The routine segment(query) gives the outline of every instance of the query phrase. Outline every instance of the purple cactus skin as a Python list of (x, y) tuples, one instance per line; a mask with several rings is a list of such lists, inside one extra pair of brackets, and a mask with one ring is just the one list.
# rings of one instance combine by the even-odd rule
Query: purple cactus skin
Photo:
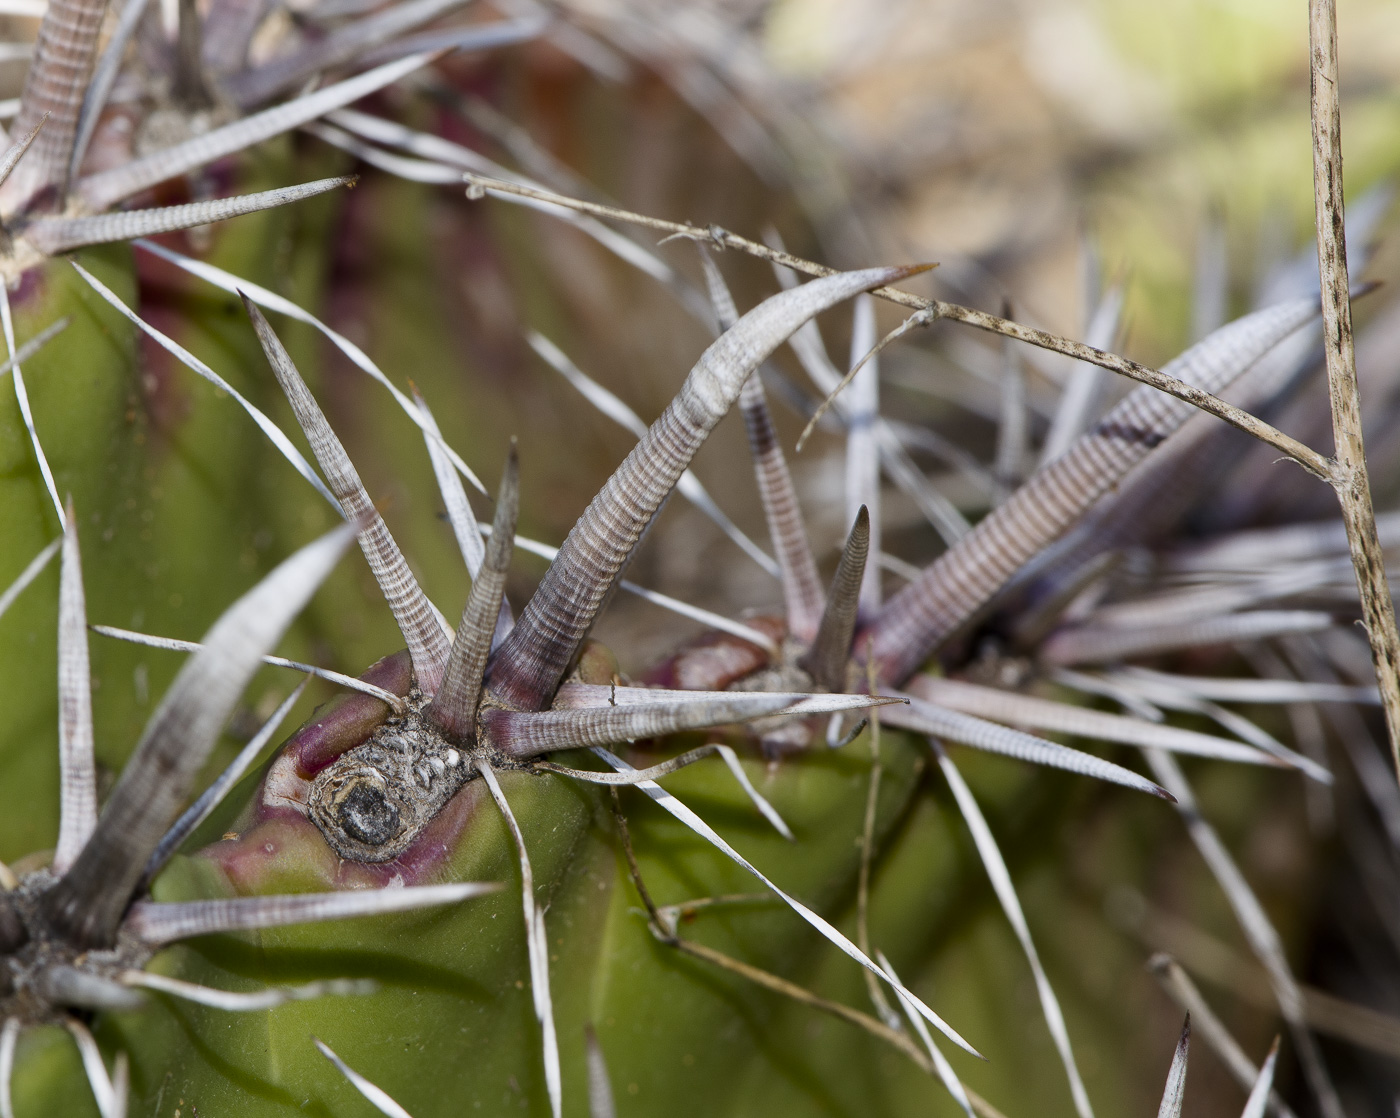
[[(687, 690), (725, 690), (735, 683), (770, 665), (771, 657), (764, 649), (731, 634), (716, 632), (702, 635), (646, 673), (643, 680), (649, 685)], [(772, 617), (746, 618), (746, 623), (780, 643), (786, 635), (786, 626), (780, 618)]]
[[(323, 889), (347, 889), (435, 882), (487, 793), (480, 781), (471, 782), (440, 811), (402, 854), (389, 863), (361, 863), (337, 857), (308, 815), (308, 799), (313, 779), (345, 753), (361, 745), (394, 715), (386, 703), (362, 692), (344, 692), (325, 703), (285, 742), (260, 781), (257, 791), (225, 838), (201, 850), (200, 857), (215, 865), (227, 880), (231, 892), (247, 895), (265, 893), (290, 872)], [(406, 649), (376, 661), (359, 678), (405, 698), (412, 692), (412, 662)], [(616, 668), (611, 653), (593, 641), (582, 660), (580, 676), (587, 682), (607, 682)]]
[[(324, 703), (286, 742), (263, 777), (257, 792), (228, 836), (201, 852), (224, 873), (233, 892), (248, 895), (266, 892), (273, 877), (287, 872), (289, 863), (327, 888), (383, 887), (396, 877), (409, 884), (428, 878), (469, 818), (480, 793), (456, 797), (397, 862), (376, 865), (343, 861), (336, 857), (306, 813), (312, 779), (344, 754), (365, 741), (394, 714), (385, 702), (360, 692), (345, 692)], [(412, 664), (406, 649), (371, 664), (360, 679), (407, 698), (412, 684)]]

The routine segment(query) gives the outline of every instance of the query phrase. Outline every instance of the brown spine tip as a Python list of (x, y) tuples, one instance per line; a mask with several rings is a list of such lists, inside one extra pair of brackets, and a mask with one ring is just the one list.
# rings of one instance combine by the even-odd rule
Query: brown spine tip
[(892, 270), (897, 274), (888, 282), (897, 282), (928, 272), (940, 266), (938, 262), (925, 262), (921, 263), (902, 266), (895, 266)]

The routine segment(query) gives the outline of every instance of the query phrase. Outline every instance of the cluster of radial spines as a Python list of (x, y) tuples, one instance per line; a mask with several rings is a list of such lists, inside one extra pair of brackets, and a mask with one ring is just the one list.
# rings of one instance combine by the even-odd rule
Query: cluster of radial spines
[(699, 361), (679, 393), (584, 512), (488, 672), (488, 692), (499, 704), (521, 710), (540, 710), (552, 697), (632, 550), (704, 438), (739, 397), (754, 370), (791, 332), (821, 309), (865, 289), (909, 273), (904, 269), (874, 269), (830, 277), (769, 299), (719, 338)]
[[(1171, 453), (1156, 451), (1191, 415), (1190, 407), (1143, 388), (1101, 419), (1011, 496), (1006, 512), (995, 513), (922, 574), (857, 636), (854, 650), (862, 661), (872, 639), (884, 638), (870, 666), (885, 692), (902, 680), (915, 702), (883, 711), (885, 720), (913, 731), (1121, 783), (1171, 800), (1190, 791), (1181, 781), (1157, 773), (1165, 788), (1101, 759), (1007, 728), (1012, 725), (1245, 763), (1291, 767), (1324, 784), (1332, 779), (1324, 765), (1281, 744), (1245, 718), (1209, 700), (1282, 694), (1271, 681), (1213, 681), (1116, 669), (1115, 661), (1183, 649), (1310, 633), (1333, 626), (1333, 616), (1321, 610), (1251, 609), (1313, 586), (1279, 572), (1277, 577), (1232, 591), (1206, 584), (1189, 606), (1199, 612), (1215, 596), (1218, 611), (1172, 623), (1173, 599), (1127, 601), (1070, 620), (1064, 610), (1104, 575), (1112, 551), (1168, 531), (1170, 511), (1152, 505), (1150, 494), (1172, 484), (1183, 456), (1221, 462), (1220, 426), (1207, 416), (1196, 420), (1190, 439), (1176, 439)], [(1042, 662), (1019, 667), (1022, 682), (1029, 671), (1079, 691), (1128, 703), (1135, 717), (1112, 715), (992, 686), (915, 674), (928, 655), (977, 621), (995, 596), (1035, 572), (1041, 599), (1018, 623), (1020, 646)], [(1316, 304), (1304, 287), (1291, 298), (1220, 329), (1167, 368), (1183, 380), (1217, 392), (1247, 373), (1242, 389), (1250, 400), (1265, 401), (1304, 371), (1310, 341), (1300, 327), (1316, 319)], [(667, 679), (706, 677), (704, 685), (752, 686), (774, 678), (771, 661), (752, 646), (747, 657), (737, 657), (738, 643), (720, 637), (714, 646), (684, 652), (668, 669)], [(1163, 724), (1155, 703), (1213, 718), (1234, 738), (1202, 734)], [(1328, 527), (1336, 562), (1345, 563), (1340, 523)], [(1105, 665), (1107, 677), (1061, 670), (1058, 665)], [(1127, 621), (1130, 613), (1152, 622), (1139, 627)], [(800, 599), (785, 580), (784, 601)], [(1321, 555), (1320, 532), (1307, 553)], [(789, 632), (798, 612), (789, 607)], [(1059, 553), (1059, 567), (1044, 566)]]
[[(10, 882), (0, 898), (0, 1109), (9, 1114), (9, 1079), (18, 1032), (27, 1026), (62, 1022), (76, 1035), (104, 1115), (125, 1104), (125, 1088), (108, 1081), (80, 1017), (93, 1010), (134, 1008), (147, 987), (226, 1009), (256, 1009), (321, 992), (357, 992), (335, 983), (249, 995), (232, 994), (148, 975), (140, 968), (161, 946), (193, 936), (398, 911), (458, 901), (493, 890), (497, 886), (468, 883), (377, 892), (313, 894), (167, 903), (144, 899), (148, 883), (234, 781), (221, 779), (193, 811), (179, 815), (247, 682), (349, 545), (360, 525), (345, 524), (288, 558), (220, 617), (167, 691), (100, 813), (97, 808), (86, 611), (76, 517), (69, 501), (62, 535), (58, 633), (60, 827), (51, 865)], [(256, 741), (261, 749), (290, 705), (286, 704)], [(27, 585), (42, 564), (36, 562), (20, 581)]]
[[(886, 686), (900, 686), (949, 638), (959, 633), (1030, 562), (1046, 553), (1111, 489), (1193, 414), (1190, 406), (1148, 387), (1133, 393), (1056, 458), (1028, 479), (1016, 492), (891, 599), (852, 636), (856, 616), (846, 617), (841, 650), (827, 672), (846, 671), (845, 656), (853, 648), (858, 659), (873, 658), (876, 677)], [(1211, 392), (1225, 387), (1284, 339), (1316, 317), (1316, 301), (1301, 299), (1258, 312), (1224, 328), (1166, 367), (1168, 372)], [(802, 570), (805, 535), (783, 526), (768, 495), (775, 486), (761, 471), (760, 484), (774, 539), (792, 541), (781, 554), (789, 631), (800, 632), (811, 623), (801, 604), (808, 596), (788, 572)], [(840, 584), (860, 575), (852, 565), (863, 535), (858, 524), (847, 544), (833, 589), (833, 601), (841, 600)], [(772, 456), (761, 419), (748, 423), (759, 463)], [(818, 649), (804, 655), (801, 664), (814, 672)], [(833, 673), (820, 681), (832, 687)], [(1063, 655), (1047, 648), (1052, 661)], [(824, 631), (832, 615), (823, 618)]]
[[(908, 269), (882, 268), (836, 276), (778, 295), (735, 324), (700, 358), (673, 402), (582, 515), (516, 624), (503, 600), (518, 505), (518, 469), (514, 447), (506, 463), (489, 542), (480, 556), (472, 588), (455, 633), (451, 633), (424, 594), (373, 506), (347, 454), (275, 333), (255, 305), (244, 299), (259, 340), (339, 506), (359, 518), (357, 534), (364, 554), (407, 643), (412, 670), (412, 713), (345, 751), (317, 773), (309, 788), (286, 795), (278, 766), (268, 779), (283, 804), (302, 805), (338, 855), (376, 863), (380, 852), (409, 859), (417, 833), (468, 778), (480, 776), (511, 827), (521, 863), (532, 989), (544, 1037), (546, 1077), (555, 1114), (559, 1109), (559, 1069), (550, 1003), (543, 920), (534, 903), (526, 845), (493, 770), (561, 750), (589, 748), (760, 719), (813, 717), (889, 702), (866, 694), (811, 693), (812, 676), (800, 672), (807, 687), (776, 692), (680, 692), (621, 686), (562, 685), (578, 659), (591, 625), (650, 522), (709, 432), (735, 402), (758, 365), (808, 318), (854, 294), (908, 275)], [(867, 538), (859, 522), (837, 580), (836, 604), (819, 621), (817, 640), (845, 642), (839, 657), (815, 660), (812, 673), (822, 675), (828, 660), (846, 661), (855, 616), (842, 587), (858, 582)], [(479, 532), (467, 503), (444, 493), (459, 538)], [(803, 906), (790, 902), (850, 952), (854, 946)], [(610, 777), (611, 782), (648, 784), (657, 773), (628, 771)], [(727, 754), (728, 762), (765, 814), (776, 817)], [(547, 765), (548, 770), (583, 780), (602, 780), (599, 774)], [(676, 759), (666, 773), (718, 747)], [(431, 448), (435, 429), (429, 420), (423, 425)], [(956, 1038), (925, 1006), (919, 1010)]]
[[(167, 92), (185, 110), (218, 102), (217, 119), (237, 118), (206, 131), (201, 123), (188, 139), (145, 155), (104, 147), (101, 167), (85, 172), (85, 159), (132, 40), (157, 28), (159, 21), (142, 21), (143, 0), (127, 3), (101, 57), (98, 50), (107, 0), (53, 0), (42, 21), (14, 126), (14, 140), (0, 157), (0, 275), (11, 281), (48, 257), (80, 247), (181, 230), (296, 201), (353, 181), (342, 177), (244, 195), (151, 209), (105, 212), (155, 186), (304, 125), (397, 81), (459, 44), (475, 42), (471, 32), (460, 29), (417, 38), (406, 34), (460, 7), (462, 0), (415, 0), (361, 20), (264, 65), (249, 66), (248, 43), (265, 7), (228, 0), (214, 4), (205, 19), (219, 32), (202, 47), (196, 6), (181, 5), (179, 43), (153, 42), (142, 46), (159, 55), (169, 55), (174, 80)], [(327, 70), (350, 68), (368, 61), (382, 63), (369, 70), (266, 108), (258, 108), (276, 96)], [(522, 24), (514, 37), (528, 37), (539, 30)], [(481, 42), (511, 41), (496, 30)]]
[[(921, 702), (884, 711), (886, 720), (930, 736), (1005, 907), (1034, 969), (1052, 1034), (1063, 1056), (1079, 1114), (1091, 1114), (1056, 1001), (1043, 975), (1013, 888), (986, 824), (937, 739), (945, 738), (1123, 783), (1179, 802), (1193, 828), (1204, 828), (1203, 851), (1219, 845), (1199, 818), (1188, 786), (1167, 754), (1148, 752), (1161, 787), (1116, 766), (962, 714), (970, 707), (985, 718), (1228, 760), (1291, 766), (1318, 780), (1330, 781), (1327, 770), (1260, 733), (1244, 719), (1205, 703), (1180, 708), (1206, 712), (1246, 740), (1186, 737), (1186, 730), (1029, 697), (997, 688), (914, 675), (921, 664), (1037, 559), (1042, 559), (1094, 509), (1098, 525), (1141, 509), (1142, 490), (1159, 486), (1180, 456), (1149, 455), (1192, 415), (1190, 407), (1145, 387), (1130, 395), (1038, 472), (981, 526), (910, 583), (909, 588), (869, 621), (855, 644), (860, 654), (871, 648), (868, 670), (886, 688), (906, 681)], [(1260, 614), (1184, 624), (1176, 634), (1156, 631), (1108, 633), (1069, 629), (1039, 647), (1046, 665), (1102, 662), (1196, 645), (1248, 640), (1253, 635), (1299, 633), (1332, 623), (1327, 614)], [(1269, 307), (1219, 330), (1167, 367), (1168, 372), (1214, 393), (1228, 386), (1317, 315), (1316, 299), (1304, 298)], [(810, 639), (812, 611), (800, 584), (807, 542), (796, 515), (780, 521), (771, 498), (775, 446), (767, 416), (756, 407), (746, 416), (759, 472), (759, 485), (782, 572), (788, 631)], [(869, 545), (864, 509), (839, 564), (831, 601), (852, 601), (848, 631), (832, 646), (835, 670), (846, 676), (860, 575), (858, 563)], [(1160, 520), (1139, 525), (1142, 534), (1085, 534), (1069, 574), (1082, 581), (1081, 565), (1094, 566), (1103, 552), (1134, 538), (1147, 539)], [(746, 687), (775, 674), (758, 654), (742, 669), (714, 654), (715, 684)], [(1212, 864), (1244, 922), (1257, 904), (1233, 866)], [(1259, 400), (1298, 370), (1304, 355), (1295, 354), (1250, 381), (1249, 390)], [(1326, 1105), (1330, 1088), (1304, 1029), (1297, 1042), (1312, 1085)], [(1163, 1102), (1163, 1113), (1179, 1114), (1185, 1067), (1184, 1035)], [(1155, 677), (1157, 701), (1179, 700), (1186, 683), (1205, 688), (1211, 681)], [(1251, 1093), (1247, 1114), (1263, 1113), (1274, 1061), (1272, 1053)], [(705, 267), (720, 321), (725, 322), (727, 297), (708, 258)], [(795, 662), (827, 687), (813, 650)], [(1238, 696), (1267, 693), (1264, 681), (1238, 682)], [(1123, 498), (1102, 500), (1140, 465)], [(1269, 962), (1287, 976), (1280, 952)], [(1340, 547), (1340, 525), (1331, 525), (1335, 548)], [(746, 387), (744, 405), (762, 394)], [(825, 632), (835, 615), (829, 610), (819, 628)], [(1151, 672), (1130, 680), (1147, 687)], [(1047, 621), (1058, 621), (1069, 597)]]
[[(572, 668), (600, 608), (649, 523), (711, 429), (733, 405), (756, 366), (810, 316), (858, 292), (907, 274), (904, 269), (886, 268), (842, 275), (770, 299), (717, 341), (700, 359), (675, 399), (584, 512), (519, 619), (499, 642), (504, 590), (518, 501), (518, 470), (513, 449), (504, 472), (492, 533), (453, 638), (424, 594), (373, 505), (342, 446), (271, 327), (251, 301), (247, 305), (261, 344), (333, 493), (346, 514), (364, 518), (359, 543), (407, 642), (415, 683), (427, 701), (421, 713), (450, 742), (481, 755), (519, 759), (554, 750), (585, 747), (768, 716), (810, 697), (797, 688), (783, 702), (765, 695), (668, 695), (663, 702), (608, 704), (608, 710), (549, 709), (560, 684)], [(850, 640), (850, 625), (838, 607), (830, 627), (836, 639)], [(450, 502), (462, 517), (472, 515), (465, 502)], [(867, 701), (852, 695), (836, 705)], [(463, 530), (478, 532), (474, 521)]]
[[(801, 516), (780, 448), (776, 444), (758, 380), (754, 377), (741, 397), (763, 503), (781, 574), (787, 631), (800, 647), (813, 642), (794, 662), (822, 687), (833, 688), (870, 673), (886, 690), (902, 685), (951, 637), (961, 634), (1032, 561), (1043, 557), (1095, 507), (1114, 504), (1100, 499), (1140, 465), (1135, 481), (1155, 476), (1146, 467), (1150, 453), (1192, 415), (1190, 406), (1147, 387), (1140, 388), (1051, 460), (872, 616), (859, 617), (862, 557), (870, 545), (866, 516), (860, 516), (842, 555), (825, 615), (817, 613), (821, 597)], [(1300, 298), (1267, 308), (1222, 328), (1166, 367), (1173, 375), (1213, 392), (1223, 389), (1316, 315), (1316, 300)], [(727, 647), (712, 652), (702, 648), (680, 656), (692, 677), (704, 677), (709, 659), (717, 680), (751, 687), (740, 679), (765, 665), (756, 648), (744, 667)], [(712, 260), (702, 250), (701, 259), (717, 319), (724, 324), (735, 317), (733, 302)], [(1083, 537), (1084, 561), (1096, 560), (1116, 542), (1100, 534)], [(1069, 657), (1069, 633), (1037, 649), (1054, 664)], [(907, 709), (886, 712), (895, 721), (915, 713)], [(1058, 613), (1047, 616), (1047, 630), (1060, 620)], [(1083, 561), (1070, 572), (1082, 578)]]
[[(1136, 392), (1035, 475), (977, 530), (969, 531), (889, 605), (860, 620), (861, 557), (873, 544), (866, 514), (859, 515), (840, 561), (829, 601), (825, 603), (791, 481), (756, 377), (750, 377), (740, 396), (787, 608), (785, 623), (751, 622), (758, 638), (718, 636), (682, 652), (647, 678), (663, 686), (760, 692), (812, 686), (870, 688), (870, 677), (886, 695), (907, 681), (910, 704), (886, 712), (887, 720), (955, 741), (1099, 777), (1170, 799), (1168, 791), (1126, 768), (1008, 727), (1006, 722), (1103, 738), (1176, 750), (1249, 763), (1297, 766), (1322, 779), (1326, 774), (1289, 749), (1257, 738), (1235, 741), (1023, 697), (966, 683), (955, 688), (914, 672), (932, 651), (982, 613), (989, 601), (1033, 559), (1040, 558), (1189, 415), (1189, 408), (1148, 388)], [(1217, 389), (1229, 383), (1315, 314), (1315, 304), (1305, 299), (1270, 308), (1224, 328), (1169, 367), (1188, 381)], [(614, 418), (625, 406), (590, 381), (553, 347), (537, 344), (536, 350)], [(724, 326), (738, 315), (713, 261), (701, 253), (716, 318)], [(1067, 655), (1072, 630), (1038, 646), (1052, 660)], [(1193, 644), (1243, 636), (1233, 629), (1223, 634), (1193, 631), (1175, 638)], [(766, 744), (778, 749), (808, 741), (791, 739), (791, 723), (779, 733), (761, 732)], [(1046, 617), (1041, 636), (1055, 626), (1066, 602)], [(1008, 718), (998, 705), (1017, 701), (1022, 717)], [(1171, 635), (1143, 633), (1145, 651)], [(1296, 627), (1297, 618), (1256, 618)], [(1111, 541), (1088, 539), (1086, 546), (1111, 547)], [(1034, 718), (1027, 722), (1023, 708), (1037, 704)], [(1236, 629), (1255, 619), (1229, 619)], [(969, 578), (983, 580), (964, 594)]]
[[(902, 447), (907, 438), (866, 403), (836, 407), (848, 430), (847, 474), (866, 480), (846, 494), (849, 512), (866, 503), (871, 521), (871, 549), (880, 562), (866, 567), (864, 590), (874, 589), (876, 567), (912, 568), (880, 550), (878, 506), (867, 468), (877, 454), (891, 481), (910, 495), (949, 542), (949, 549), (881, 609), (875, 593), (866, 593), (854, 646), (858, 661), (873, 660), (875, 678), (887, 687), (901, 684), (954, 637), (970, 632), (1012, 582), (1026, 580), (1032, 560), (1042, 564), (1072, 529), (1092, 561), (1102, 563), (1116, 544), (1084, 522), (1087, 514), (1111, 508), (1119, 521), (1132, 518), (1128, 503), (1103, 498), (1137, 468), (1132, 485), (1141, 500), (1139, 480), (1171, 472), (1148, 464), (1150, 451), (1177, 431), (1192, 408), (1144, 386), (1075, 441), (1092, 416), (1080, 406), (1061, 432), (1062, 452), (1047, 454), (1035, 476), (975, 529), (934, 493)], [(1055, 663), (1096, 662), (1191, 644), (1249, 639), (1249, 634), (1300, 632), (1327, 622), (1322, 616), (1222, 617), (1217, 632), (1146, 632), (1119, 650), (1123, 634), (1065, 633), (1046, 643), (1041, 638), (1064, 617), (1053, 595), (1017, 623), (1017, 642)], [(1317, 313), (1305, 284), (1271, 295), (1258, 312), (1218, 330), (1168, 368), (1174, 380), (1208, 391), (1227, 386)], [(781, 264), (815, 276), (825, 269), (777, 250), (766, 250), (732, 234), (669, 222), (573, 199), (551, 190), (472, 174), (470, 195), (542, 204), (657, 229), (698, 242), (717, 243), (768, 256), (785, 287), (797, 283)], [(779, 559), (789, 634), (802, 639), (814, 631), (818, 588), (807, 564), (799, 519), (770, 499), (770, 477), (760, 471), (759, 483)], [(848, 381), (888, 342), (942, 312), (1020, 338), (1025, 329), (964, 308), (931, 302), (855, 362)], [(792, 339), (792, 348), (818, 388), (825, 393), (845, 387), (810, 323)], [(554, 347), (533, 338), (536, 349), (614, 420), (626, 406), (586, 378)], [(1301, 374), (1306, 357), (1291, 340), (1263, 363)], [(777, 660), (772, 634), (735, 634), (750, 644)], [(759, 458), (770, 445), (760, 414), (750, 426)], [(714, 316), (723, 322), (735, 315), (731, 299), (719, 290)], [(1168, 522), (1166, 510), (1156, 509), (1137, 526), (1145, 533)], [(1284, 386), (1277, 375), (1250, 376), (1251, 393), (1262, 385)], [(704, 261), (713, 297), (722, 286), (710, 261)], [(1075, 569), (1072, 577), (1102, 584), (1091, 569)], [(394, 140), (382, 130), (375, 139), (408, 144), (406, 133)], [(1062, 580), (1056, 593), (1073, 596), (1073, 585)], [(1052, 349), (1073, 344), (1046, 339)], [(731, 648), (716, 653), (717, 662), (735, 651)], [(768, 666), (760, 655), (754, 669)], [(617, 255), (632, 261), (631, 249)]]

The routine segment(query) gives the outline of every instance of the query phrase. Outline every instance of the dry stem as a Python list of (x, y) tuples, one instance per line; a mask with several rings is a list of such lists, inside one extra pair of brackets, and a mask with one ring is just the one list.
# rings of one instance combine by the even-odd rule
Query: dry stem
[(1400, 638), (1377, 532), (1364, 450), (1350, 308), (1343, 211), (1343, 182), (1335, 0), (1310, 0), (1311, 100), (1315, 204), (1326, 366), (1336, 451), (1330, 478), (1340, 502), (1387, 725), (1393, 760), (1400, 777)]
[[(891, 287), (880, 287), (869, 293), (907, 308), (927, 312), (927, 321), (946, 318), (1099, 366), (1165, 392), (1215, 416), (1279, 450), (1319, 478), (1332, 482), (1332, 460), (1246, 411), (1171, 376), (1106, 351), (982, 311), (919, 296)], [(467, 172), (468, 197), (479, 197), (487, 191), (527, 198), (603, 218), (653, 228), (673, 236), (704, 242), (720, 249), (734, 249), (818, 278), (836, 272), (831, 268), (752, 241), (712, 224), (707, 228), (653, 218), (614, 207), (579, 200), (520, 184)]]
[[(872, 955), (869, 939), (869, 896), (876, 816), (883, 767), (880, 754), (880, 724), (877, 710), (872, 708), (869, 713), (871, 767), (863, 825), (857, 894), (857, 944), (868, 957)], [(881, 1019), (887, 1023), (898, 1019), (888, 1002), (873, 973), (867, 970), (865, 976), (868, 992)], [(877, 694), (874, 678), (874, 657), (866, 661), (871, 694)]]

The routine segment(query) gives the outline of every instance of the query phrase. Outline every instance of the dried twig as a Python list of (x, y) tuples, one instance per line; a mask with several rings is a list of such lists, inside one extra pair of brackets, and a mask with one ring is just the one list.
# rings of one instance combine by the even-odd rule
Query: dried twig
[(1345, 242), (1335, 0), (1310, 0), (1311, 106), (1316, 222), (1324, 330), (1324, 347), (1336, 453), (1330, 476), (1341, 506), (1387, 724), (1394, 763), (1400, 777), (1400, 638), (1377, 531), (1363, 444), (1360, 400), (1357, 382)]
[[(1332, 462), (1317, 451), (1240, 408), (1180, 380), (1120, 356), (1060, 336), (961, 305), (921, 297), (893, 287), (872, 288), (870, 294), (926, 314), (927, 322), (946, 318), (1074, 358), (1152, 386), (1218, 417), (1275, 448), (1320, 478), (1332, 481)], [(481, 197), (487, 192), (521, 197), (602, 218), (650, 227), (677, 237), (699, 241), (720, 249), (735, 249), (803, 273), (819, 277), (834, 274), (837, 270), (755, 242), (714, 225), (706, 228), (648, 217), (618, 208), (584, 201), (467, 171), (468, 197)]]
[[(861, 858), (858, 877), (857, 902), (857, 941), (862, 951), (871, 954), (869, 931), (869, 897), (877, 811), (883, 766), (880, 753), (880, 728), (878, 712), (873, 708), (869, 713), (869, 737), (871, 764), (861, 842)], [(887, 1024), (893, 1024), (899, 1020), (875, 977), (867, 971), (865, 976), (868, 993), (881, 1019)], [(872, 693), (876, 693), (874, 674), (874, 659), (867, 662), (869, 687)]]

